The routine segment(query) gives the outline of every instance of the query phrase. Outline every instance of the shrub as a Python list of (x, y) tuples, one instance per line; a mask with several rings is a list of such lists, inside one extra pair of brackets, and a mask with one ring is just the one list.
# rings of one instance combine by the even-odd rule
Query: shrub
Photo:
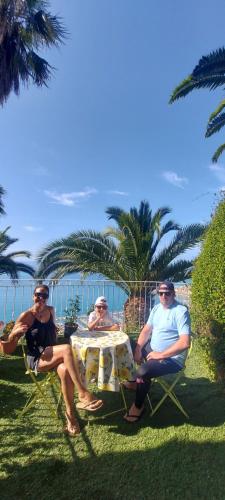
[(70, 298), (68, 307), (64, 310), (65, 316), (64, 321), (65, 319), (65, 323), (67, 323), (71, 324), (75, 323), (78, 317), (78, 315), (80, 311), (80, 300), (78, 295), (76, 295), (75, 299), (71, 299)]
[(224, 305), (225, 289), (225, 197), (219, 203), (216, 209), (204, 238), (202, 250), (200, 255), (196, 261), (192, 277), (192, 304), (191, 308), (192, 324), (193, 330), (199, 335), (207, 340), (202, 340), (202, 345), (209, 362), (214, 368), (214, 374), (225, 379), (225, 309)]
[(15, 324), (15, 321), (12, 320), (7, 323), (6, 324), (3, 330), (3, 335), (6, 340), (8, 336), (11, 332)]

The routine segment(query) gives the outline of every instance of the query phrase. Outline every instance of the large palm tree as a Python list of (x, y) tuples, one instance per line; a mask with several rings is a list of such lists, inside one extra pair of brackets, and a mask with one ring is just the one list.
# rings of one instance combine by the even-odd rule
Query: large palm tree
[[(205, 56), (203, 56), (198, 63), (191, 74), (180, 83), (174, 90), (170, 99), (170, 103), (172, 103), (176, 100), (189, 94), (192, 90), (196, 89), (207, 88), (211, 90), (214, 90), (220, 86), (224, 88), (225, 82), (225, 48), (221, 48)], [(217, 132), (225, 125), (225, 112), (223, 112), (225, 105), (225, 98), (219, 104), (215, 111), (210, 115), (207, 126), (205, 136), (208, 137)], [(211, 161), (216, 162), (225, 149), (225, 143), (218, 147), (213, 156)]]
[(8, 253), (5, 253), (12, 244), (18, 241), (16, 238), (10, 238), (7, 234), (9, 227), (4, 230), (5, 231), (0, 231), (0, 276), (5, 274), (12, 279), (18, 279), (18, 273), (23, 272), (28, 274), (32, 276), (34, 275), (34, 269), (30, 266), (22, 262), (15, 261), (18, 257), (30, 257), (30, 253), (26, 251), (20, 251)]
[[(74, 233), (67, 237), (53, 242), (41, 251), (39, 255), (39, 266), (37, 277), (44, 278), (50, 275), (55, 278), (60, 278), (67, 274), (76, 272), (91, 273), (98, 273), (111, 280), (117, 281), (119, 286), (128, 294), (130, 300), (125, 304), (126, 318), (130, 315), (135, 319), (139, 316), (141, 311), (142, 318), (141, 323), (145, 321), (148, 311), (146, 307), (146, 299), (152, 291), (151, 281), (160, 281), (164, 279), (181, 280), (188, 276), (189, 271), (192, 266), (192, 261), (184, 259), (178, 257), (186, 250), (193, 247), (199, 240), (204, 232), (205, 226), (201, 224), (195, 224), (183, 227), (170, 220), (163, 224), (162, 219), (172, 211), (167, 207), (159, 208), (154, 215), (147, 202), (142, 200), (139, 210), (133, 207), (127, 212), (117, 207), (111, 207), (106, 210), (109, 219), (114, 220), (116, 227), (109, 227), (102, 233), (91, 230)], [(171, 231), (175, 233), (170, 243), (163, 247), (161, 246), (162, 238)]]
[(52, 16), (47, 9), (48, 5), (48, 1), (44, 0), (1, 0), (0, 5), (0, 103), (3, 105), (12, 90), (18, 95), (21, 83), (28, 84), (31, 82), (38, 86), (47, 85), (49, 79), (51, 75), (52, 68), (46, 60), (37, 54), (40, 49), (60, 44), (63, 40), (66, 34), (65, 30), (58, 16)]

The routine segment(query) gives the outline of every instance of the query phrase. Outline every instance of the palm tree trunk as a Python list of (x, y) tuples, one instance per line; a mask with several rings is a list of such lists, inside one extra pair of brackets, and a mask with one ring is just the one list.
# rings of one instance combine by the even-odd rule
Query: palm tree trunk
[(124, 305), (124, 329), (128, 334), (133, 333), (139, 333), (147, 321), (149, 314), (151, 302), (151, 297), (149, 294), (138, 293), (134, 294), (131, 294), (129, 298), (126, 301)]

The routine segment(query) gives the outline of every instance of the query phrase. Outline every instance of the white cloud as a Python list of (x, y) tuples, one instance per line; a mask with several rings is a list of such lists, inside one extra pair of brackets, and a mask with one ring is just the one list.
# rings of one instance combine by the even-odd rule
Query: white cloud
[(211, 164), (209, 167), (209, 169), (215, 176), (220, 182), (225, 182), (225, 167), (219, 164)]
[(26, 231), (31, 232), (38, 232), (43, 230), (41, 229), (43, 228), (30, 225), (25, 225), (24, 228)]
[(128, 196), (129, 193), (123, 191), (115, 190), (109, 190), (105, 192), (108, 194), (113, 194), (121, 196)]
[(51, 202), (61, 205), (71, 207), (77, 204), (79, 201), (84, 200), (88, 198), (92, 195), (97, 193), (97, 191), (95, 188), (91, 188), (87, 187), (83, 191), (64, 193), (59, 193), (55, 191), (47, 190), (44, 191), (44, 194), (53, 201)]
[(180, 188), (184, 189), (184, 185), (189, 183), (187, 182), (189, 182), (187, 178), (185, 177), (179, 177), (177, 173), (172, 171), (164, 171), (162, 174), (162, 176), (166, 181), (175, 186)]

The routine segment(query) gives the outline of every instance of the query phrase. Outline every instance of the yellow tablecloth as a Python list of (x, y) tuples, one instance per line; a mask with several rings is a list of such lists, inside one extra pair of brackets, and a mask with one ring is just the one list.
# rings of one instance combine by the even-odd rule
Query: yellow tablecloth
[(132, 380), (135, 375), (135, 368), (129, 338), (124, 332), (118, 331), (113, 332), (105, 331), (100, 332), (84, 330), (79, 330), (70, 336), (71, 343), (75, 357), (78, 363), (83, 382), (87, 384), (93, 379), (97, 379), (98, 387), (100, 390), (119, 391), (119, 380)]

